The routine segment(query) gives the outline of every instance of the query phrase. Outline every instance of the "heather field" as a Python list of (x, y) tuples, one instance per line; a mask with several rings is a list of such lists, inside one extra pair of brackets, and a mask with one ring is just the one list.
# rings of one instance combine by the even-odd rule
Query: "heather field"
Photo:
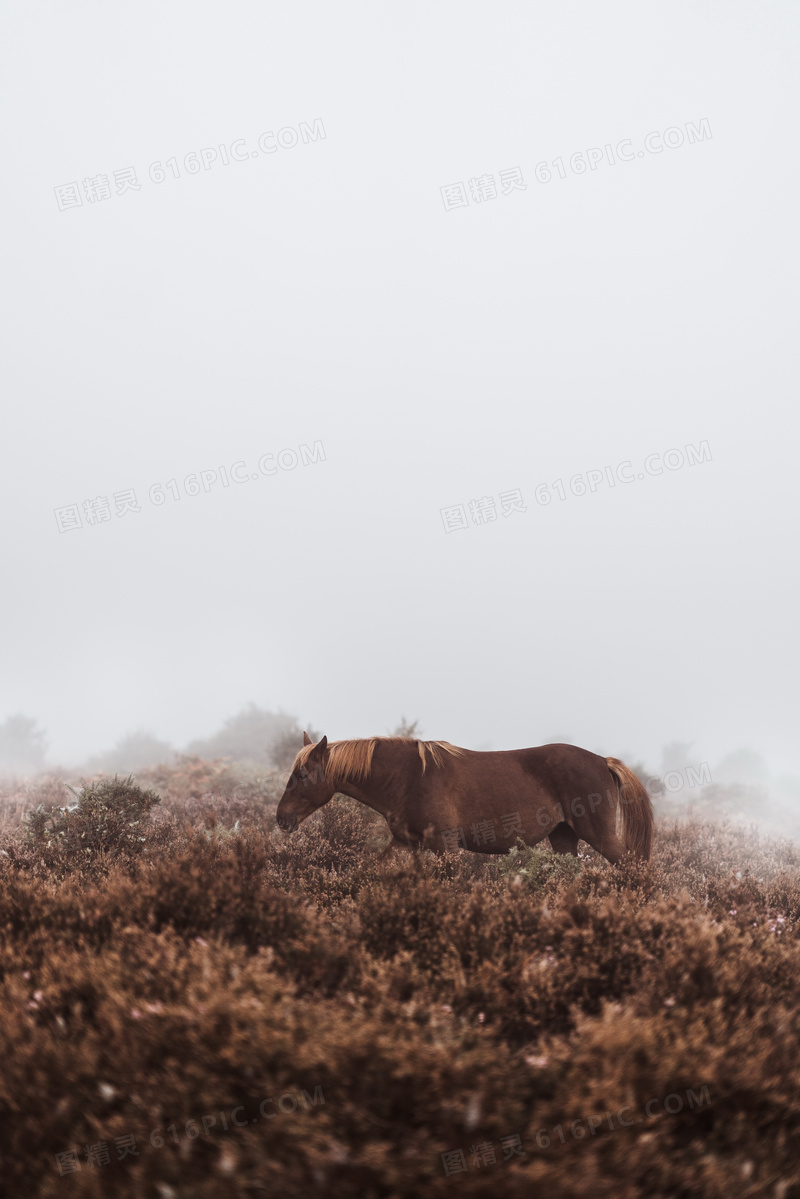
[(340, 796), (288, 838), (275, 827), (278, 775), (250, 774), (228, 762), (183, 758), (174, 765), (124, 778), (42, 779), (7, 787), (0, 801), (0, 1112), (0, 1188), (9, 1196), (217, 1199), (236, 1196), (515, 1197), (741, 1196), (800, 1197), (800, 854), (792, 842), (766, 838), (744, 825), (660, 813), (651, 863), (613, 867), (585, 846), (577, 860), (522, 846), (502, 860), (464, 853), (378, 856), (389, 836), (381, 819)]

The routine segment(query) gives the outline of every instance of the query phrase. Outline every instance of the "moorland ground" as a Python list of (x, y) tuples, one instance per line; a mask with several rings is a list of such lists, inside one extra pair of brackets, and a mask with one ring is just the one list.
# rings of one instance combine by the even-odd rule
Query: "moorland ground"
[(278, 787), (247, 777), (226, 763), (186, 759), (128, 782), (105, 779), (71, 793), (58, 778), (7, 788), (0, 805), (0, 1189), (9, 1196), (222, 1199), (266, 1194), (382, 1197), (499, 1195), (515, 1197), (748, 1196), (800, 1197), (800, 853), (795, 845), (720, 821), (659, 817), (651, 863), (613, 866), (583, 845), (578, 860), (523, 846), (505, 858), (404, 853), (380, 859), (387, 828), (372, 812), (340, 796), (288, 838), (274, 826)]

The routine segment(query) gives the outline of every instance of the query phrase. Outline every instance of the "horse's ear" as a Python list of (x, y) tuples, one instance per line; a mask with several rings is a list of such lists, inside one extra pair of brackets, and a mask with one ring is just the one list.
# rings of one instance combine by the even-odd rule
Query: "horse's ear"
[(327, 736), (323, 736), (319, 742), (314, 746), (313, 755), (315, 758), (320, 757), (323, 755), (327, 747)]
[(303, 745), (305, 746), (312, 745), (313, 743), (307, 732), (303, 731)]

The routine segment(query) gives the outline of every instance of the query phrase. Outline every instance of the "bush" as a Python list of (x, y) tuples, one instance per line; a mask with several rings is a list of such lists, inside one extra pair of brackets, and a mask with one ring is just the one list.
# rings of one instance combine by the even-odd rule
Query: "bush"
[(499, 868), (502, 878), (511, 878), (516, 885), (523, 884), (527, 887), (539, 891), (546, 885), (556, 885), (576, 879), (583, 869), (583, 859), (569, 854), (556, 854), (542, 843), (532, 847), (527, 845), (521, 838), (517, 838), (517, 842), (508, 853), (501, 858)]
[[(289, 837), (274, 829), (274, 804), (218, 767), (186, 762), (160, 776), (163, 800), (122, 778), (86, 784), (75, 804), (40, 810), (0, 852), (0, 1112), (4, 1119), (3, 1184), (9, 1194), (45, 1199), (112, 1194), (117, 1199), (239, 1199), (252, 1193), (362, 1195), (367, 1199), (548, 1195), (554, 1199), (800, 1197), (800, 1096), (800, 853), (795, 846), (725, 824), (658, 822), (653, 861), (610, 864), (591, 851), (576, 858), (521, 844), (507, 858), (421, 852), (378, 856), (387, 831), (375, 813), (339, 796)], [(465, 1154), (457, 1178), (445, 1177), (441, 1154)], [(114, 1139), (134, 1136), (136, 1152), (119, 1161)], [(73, 1154), (69, 1178), (60, 1177), (56, 1155)], [(87, 1149), (105, 1147), (109, 1160), (87, 1163)], [(507, 1161), (501, 1145), (518, 1137), (518, 1150)]]
[(100, 865), (104, 866), (117, 859), (134, 859), (139, 857), (145, 848), (152, 825), (149, 816), (151, 809), (160, 802), (160, 796), (154, 791), (146, 791), (134, 784), (132, 777), (124, 779), (115, 776), (111, 779), (100, 779), (82, 788), (75, 804), (45, 808), (42, 803), (28, 815), (24, 830), (24, 845), (48, 869), (58, 873)]

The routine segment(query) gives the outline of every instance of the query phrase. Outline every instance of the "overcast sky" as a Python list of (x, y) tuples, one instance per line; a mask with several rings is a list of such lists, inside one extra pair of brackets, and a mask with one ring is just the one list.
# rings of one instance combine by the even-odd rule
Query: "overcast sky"
[(22, 710), (47, 728), (51, 760), (78, 758), (141, 726), (177, 745), (210, 732), (248, 701), (295, 713), (333, 738), (386, 733), (404, 713), (429, 735), (474, 748), (512, 748), (563, 737), (588, 748), (658, 761), (665, 741), (692, 741), (699, 761), (748, 745), (779, 769), (799, 771), (797, 593), (798, 8), (782, 3), (228, 4), (16, 3), (6, 4), (3, 46), (4, 410), (0, 481), (4, 525), (0, 718)]

